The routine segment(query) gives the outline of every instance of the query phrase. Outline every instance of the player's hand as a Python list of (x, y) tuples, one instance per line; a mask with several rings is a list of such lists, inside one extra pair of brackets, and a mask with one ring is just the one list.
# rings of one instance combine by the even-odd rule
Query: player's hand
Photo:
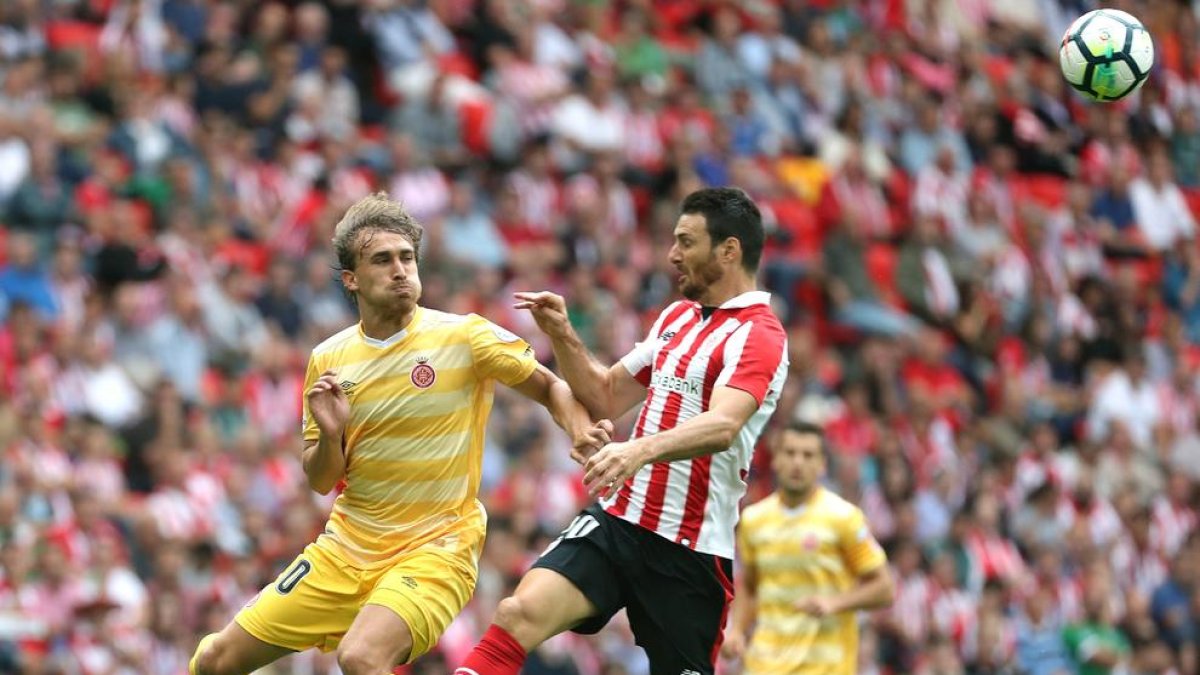
[(519, 309), (528, 309), (531, 313), (540, 330), (553, 339), (566, 337), (572, 331), (565, 302), (562, 296), (548, 291), (539, 292), (517, 292), (513, 294), (517, 300), (512, 307)]
[(721, 649), (721, 656), (726, 659), (733, 660), (739, 660), (744, 656), (746, 648), (746, 637), (741, 632), (734, 630), (727, 630)]
[(816, 618), (823, 618), (836, 613), (836, 607), (833, 598), (827, 597), (806, 597), (796, 602), (794, 607), (800, 611)]
[(634, 442), (610, 443), (585, 462), (584, 483), (592, 497), (606, 497), (639, 471), (647, 461), (642, 457), (642, 446)]
[(350, 414), (350, 407), (348, 399), (337, 380), (335, 370), (326, 370), (311, 387), (306, 394), (309, 406), (309, 410), (322, 433), (336, 437), (341, 437)]
[(589, 458), (611, 442), (611, 438), (614, 428), (612, 422), (606, 419), (602, 419), (597, 422), (573, 439), (573, 447), (571, 453), (572, 459), (583, 466)]

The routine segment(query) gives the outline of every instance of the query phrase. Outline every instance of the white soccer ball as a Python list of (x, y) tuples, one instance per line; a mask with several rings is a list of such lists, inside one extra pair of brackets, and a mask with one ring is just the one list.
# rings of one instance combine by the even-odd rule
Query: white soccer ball
[(1098, 9), (1079, 17), (1068, 29), (1062, 39), (1060, 50), (1060, 66), (1065, 79), (1074, 88), (1093, 100), (1102, 101), (1115, 101), (1123, 98), (1139, 88), (1146, 81), (1154, 62), (1154, 45), (1148, 31), (1137, 18), (1123, 11), (1111, 9)]

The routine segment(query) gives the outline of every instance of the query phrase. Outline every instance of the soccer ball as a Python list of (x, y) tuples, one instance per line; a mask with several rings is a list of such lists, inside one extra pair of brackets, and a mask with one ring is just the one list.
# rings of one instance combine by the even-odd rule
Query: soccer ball
[(1065, 79), (1074, 88), (1090, 98), (1099, 101), (1117, 101), (1138, 89), (1146, 80), (1154, 61), (1154, 45), (1149, 33), (1138, 19), (1123, 11), (1111, 9), (1098, 9), (1079, 17), (1068, 29), (1062, 39), (1060, 50), (1060, 66)]

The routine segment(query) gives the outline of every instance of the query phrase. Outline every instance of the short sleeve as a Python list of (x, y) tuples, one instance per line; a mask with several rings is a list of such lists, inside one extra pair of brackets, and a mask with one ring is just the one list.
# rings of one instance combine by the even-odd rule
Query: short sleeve
[(725, 344), (723, 356), (723, 368), (714, 383), (715, 387), (727, 386), (745, 391), (753, 396), (760, 406), (770, 393), (770, 386), (780, 366), (786, 360), (786, 335), (778, 322), (757, 319), (745, 323), (730, 335)]
[(848, 569), (857, 577), (880, 568), (887, 563), (886, 555), (870, 530), (862, 511), (854, 506), (849, 517), (842, 520), (839, 529), (839, 547), (841, 555)]
[(307, 393), (315, 383), (321, 372), (317, 355), (313, 354), (309, 357), (302, 393), (302, 433), (305, 441), (319, 441), (320, 432), (316, 422), (309, 409)]
[(521, 337), (477, 315), (473, 315), (468, 325), (471, 349), (476, 373), (481, 379), (494, 379), (508, 386), (513, 386), (525, 381), (531, 375), (538, 365), (534, 348)]
[(658, 317), (643, 341), (636, 343), (630, 352), (625, 355), (620, 361), (633, 378), (646, 388), (650, 385), (656, 348), (661, 334), (669, 320), (676, 318), (681, 314), (680, 309), (687, 306), (682, 302), (675, 302), (663, 310)]
[(635, 380), (645, 387), (650, 385), (655, 347), (653, 338), (647, 337), (646, 340), (636, 343), (631, 351), (621, 358), (620, 362)]

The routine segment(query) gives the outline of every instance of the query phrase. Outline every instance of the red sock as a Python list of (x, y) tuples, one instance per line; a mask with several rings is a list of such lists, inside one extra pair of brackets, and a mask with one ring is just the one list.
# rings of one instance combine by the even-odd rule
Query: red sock
[(488, 629), (482, 639), (475, 647), (458, 669), (454, 671), (454, 675), (518, 675), (527, 655), (521, 645), (505, 629), (493, 624)]

